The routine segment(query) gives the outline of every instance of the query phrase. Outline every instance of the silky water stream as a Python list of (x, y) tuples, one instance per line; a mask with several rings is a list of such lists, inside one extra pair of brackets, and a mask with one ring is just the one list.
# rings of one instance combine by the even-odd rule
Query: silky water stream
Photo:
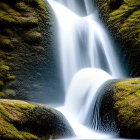
[[(64, 106), (56, 108), (64, 114), (73, 128), (75, 132), (77, 138), (86, 139), (103, 139), (116, 138), (113, 134), (106, 133), (102, 133), (97, 131), (92, 130), (84, 125), (85, 120), (88, 120), (88, 113), (91, 106), (94, 107), (97, 97), (97, 91), (101, 86), (103, 84), (108, 80), (112, 79), (116, 79), (125, 77), (125, 74), (122, 69), (119, 62), (118, 57), (115, 50), (110, 38), (107, 33), (100, 21), (99, 21), (97, 12), (92, 5), (92, 0), (80, 0), (84, 4), (86, 16), (82, 17), (77, 14), (80, 11), (76, 0), (48, 0), (49, 3), (54, 11), (55, 15), (57, 19), (59, 34), (58, 32), (59, 41), (58, 50), (61, 69), (64, 88), (65, 94), (65, 101)], [(99, 116), (95, 114), (95, 122)], [(98, 125), (98, 122), (95, 123)]]

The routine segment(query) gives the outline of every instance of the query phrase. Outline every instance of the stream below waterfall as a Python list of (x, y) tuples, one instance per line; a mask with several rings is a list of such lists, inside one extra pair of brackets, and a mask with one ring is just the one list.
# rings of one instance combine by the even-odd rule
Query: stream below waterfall
[(116, 79), (125, 77), (125, 73), (122, 69), (121, 63), (119, 61), (114, 45), (111, 40), (100, 20), (99, 20), (97, 11), (95, 10), (91, 0), (81, 0), (85, 9), (86, 16), (80, 16), (76, 13), (80, 13), (81, 9), (78, 5), (76, 0), (48, 0), (49, 3), (54, 11), (57, 21), (58, 25), (58, 38), (59, 42), (58, 46), (59, 60), (61, 68), (61, 76), (63, 80), (63, 85), (65, 93), (65, 101), (64, 106), (56, 108), (64, 114), (68, 120), (74, 130), (77, 139), (115, 139), (117, 135), (106, 132), (102, 133), (98, 131), (98, 122), (97, 122), (99, 115), (94, 114), (96, 116), (94, 120), (96, 124), (92, 130), (85, 125), (84, 125), (86, 120), (90, 119), (88, 114), (90, 110), (91, 104), (93, 109), (97, 98), (97, 92), (100, 87), (107, 81), (111, 79)]

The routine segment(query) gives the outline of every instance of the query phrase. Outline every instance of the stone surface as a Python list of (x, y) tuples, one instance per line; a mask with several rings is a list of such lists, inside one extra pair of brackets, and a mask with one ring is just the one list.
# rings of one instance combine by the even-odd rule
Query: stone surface
[(65, 138), (69, 137), (74, 136), (74, 132), (65, 118), (61, 113), (52, 108), (41, 105), (33, 104), (22, 101), (16, 100), (14, 100), (0, 99), (0, 139), (3, 140), (42, 140), (58, 138)]
[(140, 127), (140, 79), (138, 78), (134, 79), (126, 79), (118, 81), (110, 81), (104, 85), (100, 91), (98, 92), (102, 93), (101, 97), (100, 95), (98, 101), (100, 101), (100, 111), (101, 119), (102, 129), (108, 131), (112, 131), (112, 132), (116, 131), (120, 136), (130, 138), (140, 138), (140, 133), (139, 135)]
[[(55, 27), (54, 26), (55, 20), (53, 16), (53, 12), (47, 2), (46, 3), (42, 0), (15, 0), (11, 1), (7, 0), (0, 0), (0, 92), (3, 98), (10, 98), (23, 99), (41, 102), (44, 101), (48, 103), (54, 101), (51, 99), (56, 98), (56, 94), (62, 93), (61, 89), (60, 80), (58, 76), (58, 69), (56, 65), (56, 61), (57, 57), (55, 50), (55, 36), (54, 31)], [(58, 103), (61, 99), (57, 95)]]
[(116, 40), (116, 42), (120, 42), (121, 46), (121, 48), (128, 61), (128, 63), (130, 70), (130, 75), (134, 77), (139, 76), (140, 76), (140, 69), (139, 71), (140, 63), (140, 1), (138, 0), (96, 0), (98, 7), (100, 11), (100, 15), (103, 20), (112, 34), (112, 35)]

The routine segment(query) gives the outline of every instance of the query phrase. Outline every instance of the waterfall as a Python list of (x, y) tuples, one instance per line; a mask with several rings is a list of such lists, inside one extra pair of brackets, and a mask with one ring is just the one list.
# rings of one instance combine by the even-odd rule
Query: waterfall
[[(55, 1), (51, 0), (49, 1), (54, 11), (58, 21), (59, 31), (59, 38), (60, 42), (59, 47), (59, 51), (62, 70), (62, 76), (63, 78), (65, 91), (67, 91), (69, 85), (72, 78), (77, 71), (83, 68), (90, 67), (96, 68), (100, 68), (106, 71), (112, 75), (113, 76), (117, 78), (123, 77), (123, 72), (121, 71), (120, 64), (118, 63), (116, 55), (109, 38), (101, 24), (97, 19), (96, 15), (89, 16), (85, 17), (81, 17), (77, 15), (64, 6)], [(74, 0), (69, 0), (70, 2), (69, 6), (70, 4), (71, 6)], [(68, 0), (67, 1), (64, 2), (68, 2)]]
[[(106, 31), (101, 23), (98, 18), (97, 14), (92, 5), (92, 0), (80, 0), (80, 2), (84, 5), (87, 16), (83, 17), (76, 14), (76, 13), (80, 12), (78, 2), (79, 0), (47, 0), (53, 9), (58, 22), (59, 34), (58, 32), (59, 42), (58, 47), (59, 53), (59, 57), (61, 68), (63, 82), (64, 88), (66, 95), (65, 103), (64, 107), (58, 108), (66, 115), (74, 129), (77, 135), (78, 136), (83, 138), (82, 131), (87, 132), (93, 139), (93, 132), (81, 124), (79, 123), (83, 123), (87, 116), (91, 103), (94, 98), (95, 102), (97, 97), (96, 93), (100, 86), (105, 82), (110, 79), (115, 78), (121, 78), (125, 76), (123, 71), (119, 62), (112, 43)], [(98, 133), (98, 138), (105, 138), (104, 134), (102, 137)]]

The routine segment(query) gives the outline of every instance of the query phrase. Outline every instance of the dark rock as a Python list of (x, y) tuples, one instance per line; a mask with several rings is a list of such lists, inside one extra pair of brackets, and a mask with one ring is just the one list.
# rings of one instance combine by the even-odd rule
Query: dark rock
[(109, 81), (104, 85), (102, 87), (99, 91), (100, 95), (98, 98), (97, 103), (98, 103), (97, 106), (99, 105), (100, 122), (100, 129), (103, 131), (108, 131), (110, 132), (119, 134), (120, 137), (131, 138), (140, 138), (140, 133), (139, 135), (140, 127), (140, 79), (136, 78), (138, 79), (126, 79), (118, 81), (119, 80)]
[[(6, 0), (0, 0), (0, 81), (2, 81), (4, 85), (0, 85), (0, 92), (4, 92), (4, 90), (10, 89), (15, 91), (16, 95), (15, 96), (16, 99), (23, 99), (30, 100), (38, 102), (43, 102), (43, 101), (48, 103), (53, 102), (57, 96), (57, 103), (63, 102), (62, 96), (59, 96), (59, 93), (63, 94), (63, 93), (59, 76), (58, 68), (56, 64), (57, 55), (55, 51), (56, 49), (55, 40), (56, 40), (54, 32), (55, 27), (54, 25), (55, 19), (52, 11), (48, 3), (41, 0), (16, 0), (12, 1)], [(34, 88), (34, 85), (39, 85), (38, 87)]]

